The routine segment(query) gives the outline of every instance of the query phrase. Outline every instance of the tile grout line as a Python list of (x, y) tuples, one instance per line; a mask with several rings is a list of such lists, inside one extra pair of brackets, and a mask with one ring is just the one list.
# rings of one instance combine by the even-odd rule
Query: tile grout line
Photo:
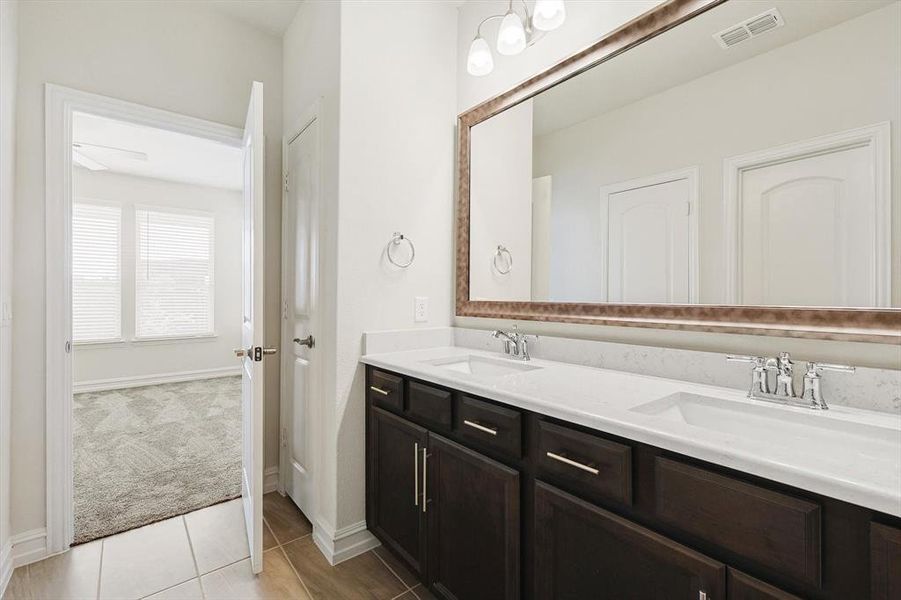
[(96, 596), (97, 600), (100, 600), (102, 578), (103, 560), (105, 545), (106, 540), (102, 538), (100, 545), (100, 556), (98, 572), (97, 581), (97, 591)]
[(206, 600), (206, 596), (201, 578), (193, 545), (188, 527), (186, 519), (183, 514), (181, 518), (184, 528), (189, 546), (197, 580), (198, 580), (198, 584), (201, 590), (201, 595), (204, 600)]
[(404, 592), (403, 592), (398, 596), (394, 598), (396, 598), (402, 595), (408, 591), (412, 591), (413, 588), (406, 583), (388, 564), (373, 548), (370, 552), (386, 567), (388, 571), (398, 579), (405, 588)]
[(292, 562), (288, 556), (283, 546), (279, 545), (276, 549), (280, 550), (285, 559), (288, 563), (292, 571), (295, 575), (309, 598), (312, 600), (314, 597), (309, 590), (309, 589)]

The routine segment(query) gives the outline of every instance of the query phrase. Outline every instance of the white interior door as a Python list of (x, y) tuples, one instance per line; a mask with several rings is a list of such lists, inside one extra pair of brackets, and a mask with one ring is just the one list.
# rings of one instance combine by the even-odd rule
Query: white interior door
[(311, 518), (315, 513), (315, 454), (318, 447), (315, 428), (317, 379), (315, 339), (317, 331), (318, 265), (319, 256), (318, 223), (320, 190), (319, 167), (319, 119), (313, 116), (303, 124), (299, 133), (288, 141), (286, 152), (286, 187), (283, 210), (283, 361), (282, 365), (283, 415), (286, 436), (282, 454), (282, 468), (284, 488), (302, 511)]
[(696, 228), (694, 218), (696, 213), (697, 191), (696, 170), (691, 169), (676, 175), (663, 175), (608, 186), (602, 190), (601, 201), (602, 220), (607, 220), (601, 230), (607, 232), (606, 254), (607, 274), (607, 296), (609, 302), (642, 303), (685, 303), (696, 302)]
[(264, 152), (263, 121), (263, 83), (253, 82), (244, 131), (244, 207), (242, 256), (243, 286), (242, 349), (237, 352), (242, 362), (242, 497), (252, 568), (256, 574), (262, 571), (262, 557), (263, 449), (263, 357), (275, 351), (263, 347), (264, 324), (263, 319), (264, 225)]
[(742, 172), (739, 191), (740, 207), (740, 303), (755, 305), (827, 306), (873, 306), (878, 304), (876, 296), (875, 193), (873, 153), (868, 147), (853, 147), (768, 165)]

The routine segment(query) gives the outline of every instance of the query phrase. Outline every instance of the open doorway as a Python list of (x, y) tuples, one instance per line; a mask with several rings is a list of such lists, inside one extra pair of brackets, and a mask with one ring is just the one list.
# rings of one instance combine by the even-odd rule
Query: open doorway
[(231, 351), (241, 345), (242, 280), (241, 276), (243, 160), (240, 146), (85, 113), (73, 114), (72, 302), (74, 458), (74, 543), (83, 543), (234, 498), (241, 494), (241, 367)]
[[(65, 552), (71, 544), (179, 514), (236, 494), (236, 466), (248, 552), (253, 573), (263, 570), (263, 359), (278, 352), (263, 341), (264, 204), (263, 85), (253, 81), (243, 129), (46, 83), (46, 185), (45, 206), (46, 274), (47, 554)], [(238, 203), (239, 237), (224, 240), (230, 247), (219, 253), (224, 231), (236, 229), (218, 218), (219, 205), (228, 204), (221, 189)], [(75, 486), (92, 468), (99, 487), (118, 476), (116, 483), (77, 499)], [(174, 181), (160, 175), (176, 166), (195, 175), (206, 169), (211, 180)], [(217, 308), (232, 301), (239, 335), (221, 336), (229, 317), (221, 317)], [(219, 283), (232, 277), (241, 283), (226, 299), (217, 297)], [(103, 448), (83, 460), (78, 447), (84, 439)], [(100, 392), (117, 392), (104, 403), (88, 402)], [(193, 363), (203, 349), (213, 356), (208, 363)], [(161, 140), (176, 140), (186, 145), (175, 151)], [(75, 414), (77, 400), (86, 406), (87, 418)], [(134, 350), (155, 352), (129, 362)], [(237, 191), (222, 182), (241, 181)], [(194, 186), (188, 194), (174, 191), (183, 186)], [(209, 157), (232, 156), (223, 164)], [(118, 364), (123, 374), (104, 370)], [(186, 352), (177, 351), (176, 346), (191, 344)], [(134, 390), (155, 389), (144, 396)], [(200, 157), (219, 166), (202, 165)], [(148, 474), (154, 490), (145, 486)]]

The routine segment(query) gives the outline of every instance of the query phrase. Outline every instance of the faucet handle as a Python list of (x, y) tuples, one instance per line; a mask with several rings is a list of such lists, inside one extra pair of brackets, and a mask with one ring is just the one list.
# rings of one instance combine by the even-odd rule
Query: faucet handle
[(850, 373), (854, 373), (857, 367), (846, 365), (827, 363), (807, 362), (807, 374), (811, 375), (819, 373), (821, 371), (828, 371)]
[(755, 365), (755, 368), (765, 368), (768, 359), (766, 357), (758, 356), (736, 355), (727, 355), (726, 360), (730, 362), (738, 362), (751, 363)]

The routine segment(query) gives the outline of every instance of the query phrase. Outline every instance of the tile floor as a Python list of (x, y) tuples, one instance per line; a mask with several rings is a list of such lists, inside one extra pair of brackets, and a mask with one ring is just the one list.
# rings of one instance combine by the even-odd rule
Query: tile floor
[(69, 552), (15, 570), (2, 600), (80, 600), (121, 599), (186, 600), (326, 599), (331, 600), (433, 600), (433, 596), (391, 555), (381, 547), (332, 567), (314, 545), (311, 535), (311, 525), (290, 499), (271, 492), (264, 497), (264, 572), (257, 577), (251, 573), (240, 498), (72, 548)]

